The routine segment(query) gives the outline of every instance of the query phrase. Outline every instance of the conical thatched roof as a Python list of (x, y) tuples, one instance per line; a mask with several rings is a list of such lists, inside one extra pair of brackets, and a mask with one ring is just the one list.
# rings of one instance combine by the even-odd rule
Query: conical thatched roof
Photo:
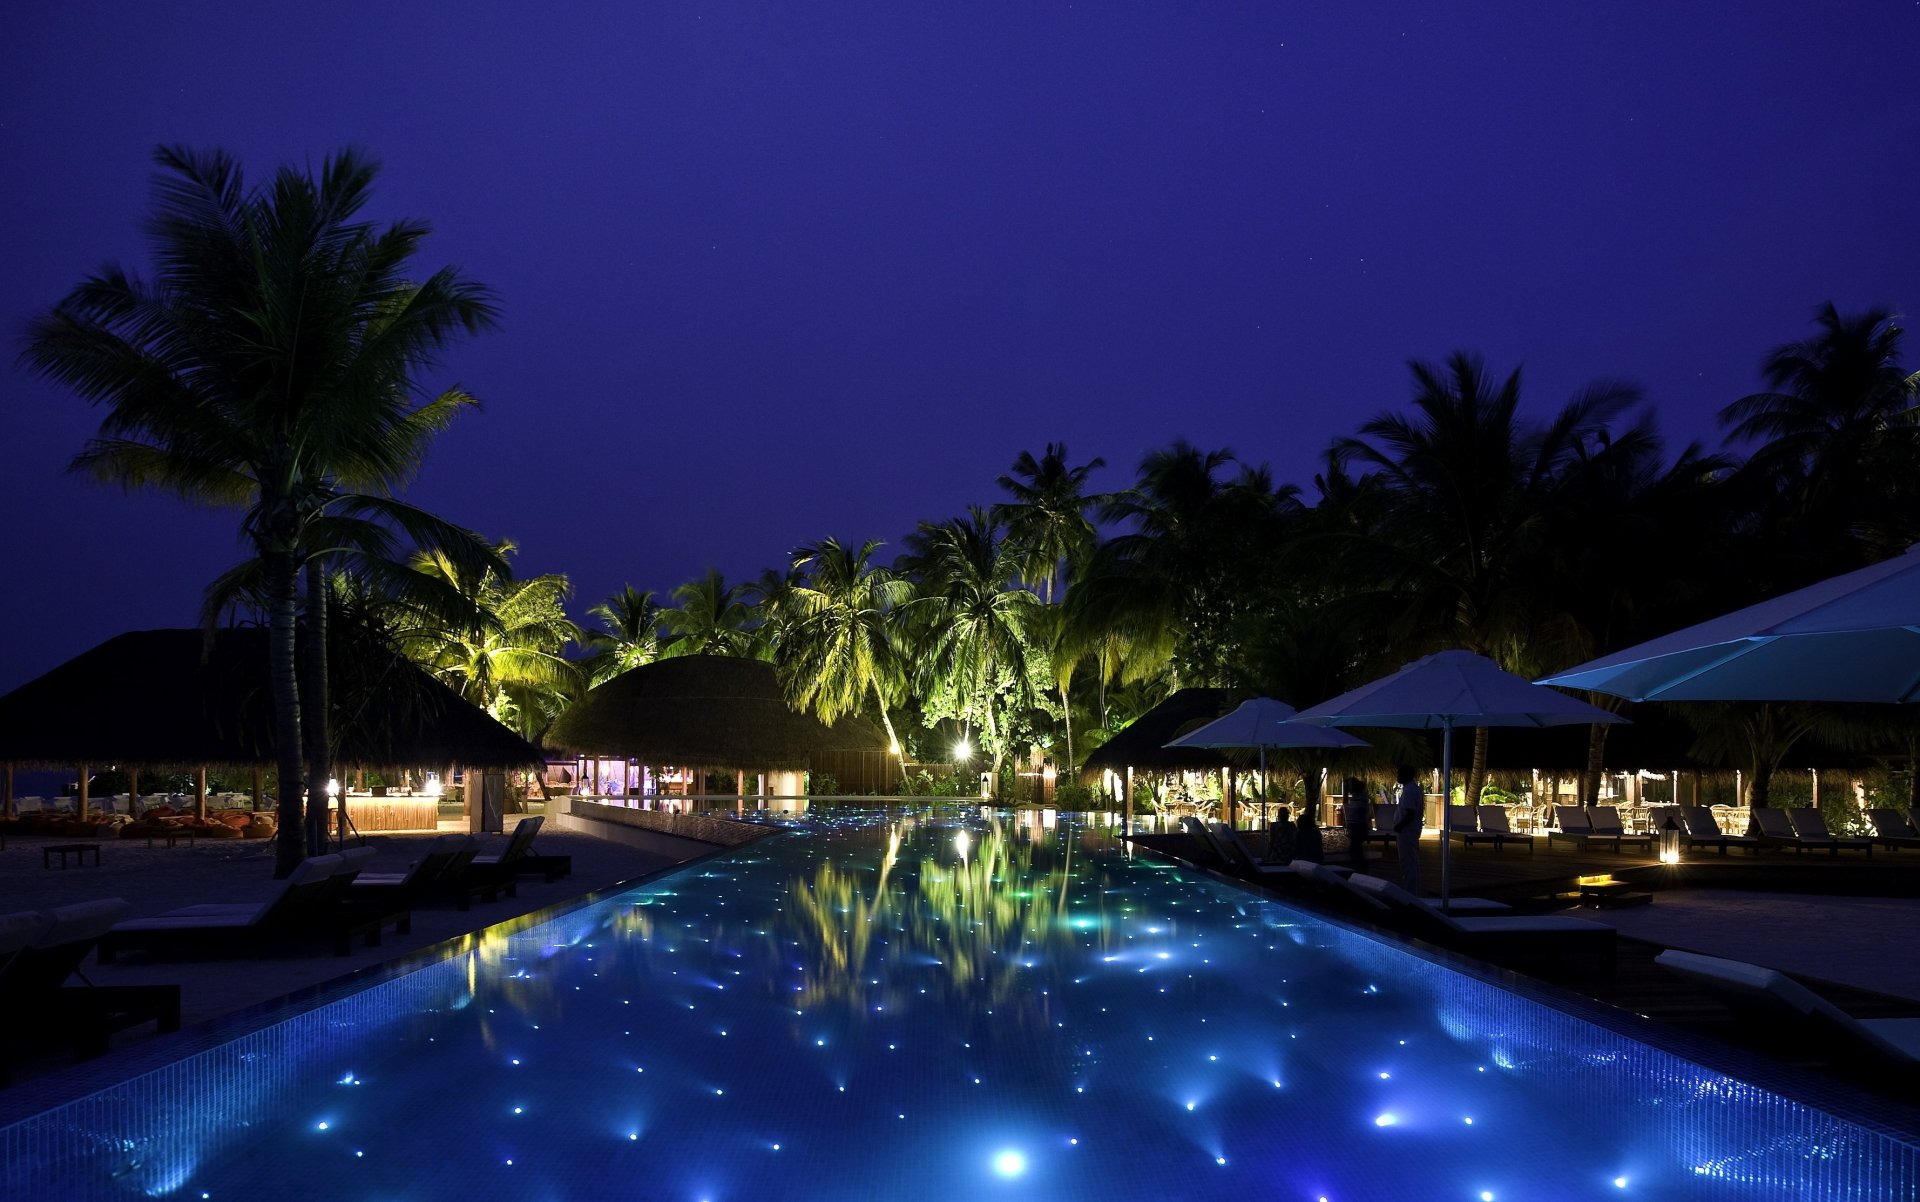
[(715, 656), (687, 656), (666, 659), (632, 669), (593, 689), (554, 723), (545, 736), (547, 744), (585, 754), (630, 757), (653, 763), (703, 768), (757, 771), (805, 769), (814, 751), (887, 749), (886, 736), (872, 723), (854, 716), (843, 717), (831, 727), (788, 707), (772, 665), (761, 661)]
[(1087, 757), (1081, 772), (1096, 774), (1104, 770), (1124, 771), (1128, 766), (1143, 770), (1168, 771), (1216, 769), (1236, 762), (1221, 751), (1194, 747), (1166, 747), (1168, 742), (1228, 713), (1252, 694), (1245, 690), (1218, 688), (1186, 688), (1177, 691), (1120, 731)]
[[(28, 765), (114, 764), (155, 769), (268, 766), (274, 763), (266, 630), (258, 628), (164, 629), (121, 634), (0, 698), (0, 762)], [(336, 759), (341, 763), (399, 767), (514, 767), (541, 763), (539, 750), (403, 658), (385, 652), (347, 651), (351, 644), (335, 643), (329, 671)]]

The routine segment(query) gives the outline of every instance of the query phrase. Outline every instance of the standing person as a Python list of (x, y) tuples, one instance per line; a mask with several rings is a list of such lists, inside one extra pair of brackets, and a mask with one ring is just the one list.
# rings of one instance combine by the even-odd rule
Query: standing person
[(1281, 806), (1276, 811), (1275, 820), (1268, 828), (1268, 845), (1265, 859), (1266, 863), (1286, 864), (1296, 857), (1297, 830), (1291, 821), (1289, 807)]
[(1425, 797), (1412, 766), (1403, 764), (1397, 767), (1399, 811), (1393, 825), (1403, 884), (1409, 893), (1419, 896), (1419, 845), (1424, 822)]
[(1371, 807), (1365, 783), (1357, 778), (1348, 776), (1343, 783), (1344, 809), (1343, 818), (1349, 846), (1348, 863), (1355, 871), (1364, 871), (1366, 864), (1365, 839), (1371, 828)]

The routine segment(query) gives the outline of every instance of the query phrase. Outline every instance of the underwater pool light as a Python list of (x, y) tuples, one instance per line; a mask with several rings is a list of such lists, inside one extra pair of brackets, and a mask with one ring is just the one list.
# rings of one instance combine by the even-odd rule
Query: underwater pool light
[(1017, 1150), (1009, 1149), (1000, 1152), (994, 1157), (993, 1164), (995, 1171), (1005, 1177), (1016, 1177), (1023, 1173), (1027, 1166), (1025, 1156)]

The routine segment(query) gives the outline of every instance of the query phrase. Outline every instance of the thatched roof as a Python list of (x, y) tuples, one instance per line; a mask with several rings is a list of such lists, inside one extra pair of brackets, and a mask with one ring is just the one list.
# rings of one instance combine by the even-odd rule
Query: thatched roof
[[(82, 762), (160, 769), (269, 766), (274, 763), (268, 672), (267, 630), (233, 627), (209, 633), (199, 629), (162, 629), (121, 634), (0, 698), (0, 761), (27, 766), (66, 766)], [(407, 660), (387, 652), (341, 654), (338, 643), (329, 670), (336, 760), (340, 763), (398, 767), (513, 767), (540, 763), (538, 750)]]
[(1228, 713), (1252, 694), (1245, 690), (1218, 688), (1185, 688), (1177, 691), (1121, 730), (1087, 757), (1080, 771), (1095, 774), (1108, 769), (1123, 771), (1129, 766), (1139, 769), (1166, 771), (1217, 769), (1238, 761), (1215, 749), (1164, 746), (1170, 741)]
[(702, 768), (756, 771), (805, 769), (814, 751), (887, 749), (886, 736), (872, 723), (854, 716), (843, 717), (831, 727), (788, 707), (772, 665), (761, 661), (715, 656), (687, 656), (666, 659), (632, 669), (598, 686), (556, 720), (545, 736), (547, 744), (584, 754), (632, 757), (651, 763)]

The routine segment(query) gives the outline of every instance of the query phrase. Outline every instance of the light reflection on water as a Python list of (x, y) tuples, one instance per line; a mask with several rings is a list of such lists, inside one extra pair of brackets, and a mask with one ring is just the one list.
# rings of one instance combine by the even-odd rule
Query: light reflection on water
[(966, 811), (812, 815), (794, 830), (515, 935), (481, 938), (472, 951), (0, 1133), (0, 1184), (6, 1197), (414, 1198), (892, 1198), (963, 1191), (1013, 1198), (1577, 1199), (1913, 1197), (1914, 1151), (1291, 909), (1147, 858), (1130, 859), (1103, 833), (1064, 819), (1053, 832)]

